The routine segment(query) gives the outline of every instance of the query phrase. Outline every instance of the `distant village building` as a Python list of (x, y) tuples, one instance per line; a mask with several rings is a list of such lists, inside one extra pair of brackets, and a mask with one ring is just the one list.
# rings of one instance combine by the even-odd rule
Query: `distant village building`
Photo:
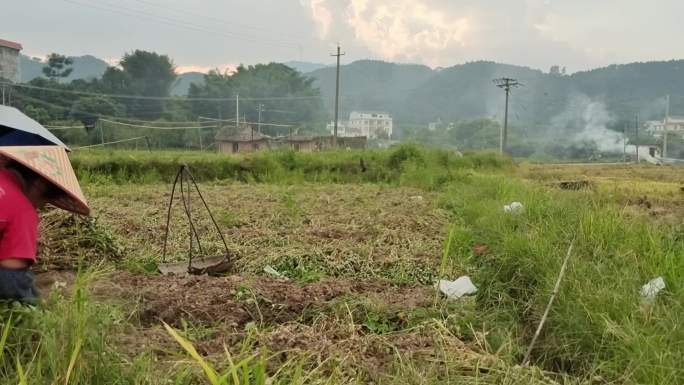
[(434, 131), (438, 129), (442, 129), (444, 125), (440, 117), (439, 119), (438, 117), (437, 121), (429, 123), (428, 126), (428, 130), (430, 131)]
[[(393, 121), (390, 115), (384, 112), (369, 112), (351, 111), (348, 122), (338, 121), (338, 129), (337, 131), (338, 137), (365, 137), (369, 139), (389, 139), (393, 131)], [(331, 135), (334, 134), (334, 121), (327, 124), (326, 128)]]
[[(338, 137), (342, 137), (347, 136), (347, 126), (346, 122), (338, 121)], [(334, 121), (330, 121), (326, 126), (327, 131), (332, 135), (334, 134)]]
[(391, 137), (393, 130), (393, 121), (390, 115), (385, 112), (368, 112), (352, 111), (345, 132), (345, 136), (364, 136), (373, 139), (381, 138), (382, 139), (388, 139)]
[(684, 137), (684, 117), (671, 116), (663, 121), (649, 121), (645, 123), (646, 130), (655, 137), (662, 137), (664, 132), (673, 133), (680, 136)]
[(255, 130), (251, 126), (245, 125), (240, 128), (238, 132), (223, 131), (218, 133), (216, 137), (217, 148), (220, 153), (229, 153), (233, 154), (253, 152), (270, 148), (270, 137), (262, 134)]
[[(278, 137), (274, 138), (261, 134), (251, 126), (245, 125), (236, 133), (229, 130), (223, 131), (216, 135), (217, 148), (219, 153), (238, 154), (248, 153), (265, 150), (290, 149), (297, 152), (314, 152), (331, 149), (335, 148), (335, 141), (333, 136), (313, 136), (295, 135)], [(364, 149), (367, 145), (367, 137), (337, 137), (337, 148), (346, 149)]]
[(320, 138), (308, 136), (302, 136), (297, 135), (293, 136), (288, 136), (280, 138), (275, 139), (279, 144), (275, 147), (282, 148), (288, 148), (298, 152), (312, 152), (319, 151), (323, 149), (323, 144)]
[(19, 54), (22, 49), (22, 45), (18, 43), (6, 40), (0, 39), (0, 77), (14, 82), (20, 82), (20, 77)]

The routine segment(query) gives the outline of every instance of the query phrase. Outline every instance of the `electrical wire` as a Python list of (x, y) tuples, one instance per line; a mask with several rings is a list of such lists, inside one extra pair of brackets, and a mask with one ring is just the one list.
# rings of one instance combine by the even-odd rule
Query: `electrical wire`
[(162, 16), (137, 9), (124, 7), (119, 4), (115, 4), (104, 2), (97, 3), (92, 0), (88, 2), (75, 0), (63, 0), (64, 2), (109, 12), (116, 13), (152, 21), (159, 23), (194, 31), (207, 33), (226, 38), (235, 39), (279, 47), (283, 47), (298, 48), (300, 45), (287, 43), (281, 40), (270, 39), (241, 34), (212, 30), (203, 26), (174, 18)]
[(85, 127), (83, 126), (43, 126), (46, 128), (50, 130), (58, 130), (77, 129), (82, 129)]
[(119, 122), (107, 119), (98, 119), (103, 122), (131, 127), (140, 128), (144, 128), (164, 130), (180, 130), (189, 129), (212, 128), (217, 128), (217, 126), (195, 126), (189, 127), (191, 126), (183, 127), (160, 127), (130, 124), (128, 123)]
[(199, 98), (178, 97), (156, 96), (150, 96), (123, 94), (110, 94), (58, 89), (58, 88), (36, 86), (32, 85), (4, 82), (0, 82), (0, 85), (4, 85), (9, 87), (13, 87), (40, 90), (45, 91), (87, 96), (102, 97), (106, 97), (120, 99), (160, 100), (167, 100), (181, 102), (206, 101), (213, 101), (217, 102), (226, 101), (259, 101), (282, 100), (310, 100), (321, 99), (321, 96), (289, 96), (267, 97), (251, 97), (229, 98), (197, 97)]
[[(273, 30), (268, 28), (262, 28), (244, 24), (236, 23), (235, 21), (217, 17), (212, 15), (202, 14), (191, 11), (187, 9), (171, 6), (168, 4), (162, 4), (144, 0), (135, 0), (136, 2), (148, 5), (154, 7), (162, 8), (167, 11), (174, 12), (183, 15), (193, 15), (206, 20), (212, 20), (223, 25), (229, 24), (232, 26), (251, 30), (259, 32), (264, 32), (268, 34), (272, 34)], [(299, 39), (308, 38), (311, 36), (302, 34), (300, 35), (284, 34), (279, 31), (279, 35)]]
[(91, 145), (82, 146), (73, 148), (75, 150), (92, 148), (97, 147), (102, 147), (107, 145), (120, 143), (132, 141), (142, 139), (147, 139), (147, 137), (145, 136), (140, 136), (138, 137), (137, 137), (125, 139), (109, 142), (107, 142)]

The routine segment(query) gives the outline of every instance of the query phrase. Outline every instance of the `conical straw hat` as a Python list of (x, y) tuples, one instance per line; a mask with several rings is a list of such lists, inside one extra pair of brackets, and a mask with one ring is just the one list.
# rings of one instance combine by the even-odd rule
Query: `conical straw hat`
[(0, 146), (0, 155), (16, 161), (29, 168), (34, 171), (59, 188), (65, 193), (49, 202), (57, 207), (80, 214), (88, 215), (90, 211), (67, 155), (65, 148), (61, 146)]

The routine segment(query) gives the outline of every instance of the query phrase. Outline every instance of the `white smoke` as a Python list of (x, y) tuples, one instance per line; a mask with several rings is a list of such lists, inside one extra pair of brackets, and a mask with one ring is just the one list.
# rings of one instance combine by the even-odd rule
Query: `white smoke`
[(571, 97), (565, 110), (551, 120), (551, 127), (555, 131), (556, 136), (571, 143), (595, 143), (599, 152), (613, 152), (611, 153), (623, 152), (625, 143), (624, 135), (620, 132), (615, 131), (608, 128), (610, 124), (615, 122), (615, 116), (608, 111), (606, 106), (603, 102), (592, 99), (585, 95), (575, 95)]

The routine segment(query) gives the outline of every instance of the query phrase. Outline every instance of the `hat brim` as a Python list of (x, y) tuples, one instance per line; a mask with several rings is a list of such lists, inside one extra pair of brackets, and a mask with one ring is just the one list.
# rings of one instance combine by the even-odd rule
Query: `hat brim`
[(48, 201), (48, 203), (65, 210), (84, 215), (89, 215), (90, 209), (84, 196), (76, 177), (67, 155), (65, 148), (61, 146), (2, 146), (0, 149), (0, 155), (15, 161), (32, 170), (63, 192), (64, 193)]

